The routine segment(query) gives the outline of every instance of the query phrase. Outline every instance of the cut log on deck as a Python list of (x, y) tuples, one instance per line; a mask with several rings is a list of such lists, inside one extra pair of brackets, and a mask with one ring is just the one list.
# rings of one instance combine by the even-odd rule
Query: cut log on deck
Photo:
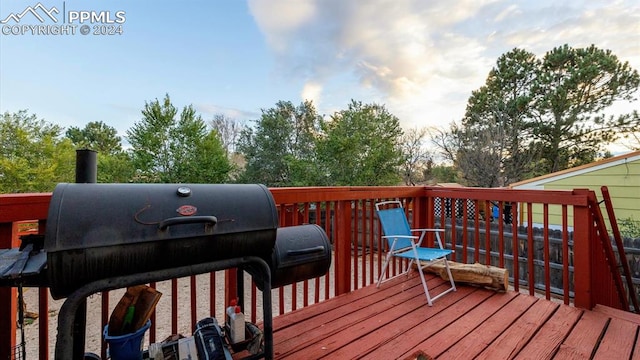
[[(473, 264), (466, 264), (449, 261), (448, 262), (454, 281), (468, 283), (478, 285), (497, 290), (507, 291), (509, 284), (509, 277), (507, 269), (477, 263)], [(424, 267), (424, 271), (431, 272), (437, 274), (444, 280), (449, 280), (444, 263), (438, 262)]]

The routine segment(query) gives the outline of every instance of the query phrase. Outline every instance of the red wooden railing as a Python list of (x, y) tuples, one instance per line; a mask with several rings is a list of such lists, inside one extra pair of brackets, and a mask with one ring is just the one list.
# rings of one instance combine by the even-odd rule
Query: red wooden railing
[[(322, 187), (318, 188), (275, 188), (271, 190), (278, 208), (281, 227), (315, 222), (323, 227), (331, 239), (334, 247), (332, 269), (328, 275), (273, 290), (274, 314), (282, 314), (372, 284), (380, 274), (384, 252), (373, 207), (376, 201), (399, 198), (404, 202), (415, 227), (445, 227), (447, 246), (455, 248), (455, 260), (461, 262), (477, 262), (510, 268), (514, 290), (528, 289), (529, 294), (541, 293), (548, 299), (557, 295), (567, 304), (573, 301), (576, 307), (590, 309), (597, 303), (619, 307), (611, 294), (615, 291), (612, 280), (595, 286), (610, 271), (599, 259), (602, 252), (595, 235), (593, 216), (587, 199), (594, 194), (587, 190), (561, 191), (424, 187)], [(221, 317), (228, 299), (235, 295), (237, 275), (234, 270), (202, 276), (171, 280), (160, 303), (166, 302), (171, 319), (152, 318), (149, 342), (159, 341), (170, 334), (191, 330), (198, 317), (209, 316)], [(39, 232), (44, 232), (50, 194), (14, 194), (0, 196), (0, 249), (16, 246), (14, 222), (24, 220), (38, 220), (40, 225)], [(15, 344), (16, 304), (15, 289), (0, 288), (0, 359), (8, 358)], [(34, 326), (39, 326), (38, 358), (48, 360), (53, 352), (49, 345), (49, 337), (55, 334), (47, 325), (49, 298), (47, 288), (40, 289), (38, 311), (41, 315)], [(253, 322), (261, 321), (261, 294), (250, 281), (245, 281), (245, 311)], [(550, 236), (549, 207), (559, 207), (561, 236), (558, 240)], [(109, 301), (109, 293), (102, 293), (101, 321), (104, 326), (115, 303)], [(542, 234), (535, 233), (532, 225), (524, 229), (521, 224), (534, 224), (534, 207), (542, 207)], [(488, 222), (491, 206), (498, 205), (498, 218)], [(209, 302), (208, 314), (199, 314), (196, 309), (203, 302)], [(208, 283), (209, 292), (204, 294), (200, 291), (202, 282)], [(188, 291), (180, 290), (178, 284), (188, 280)], [(401, 264), (396, 262), (388, 271), (395, 274)], [(561, 262), (552, 262), (550, 250)], [(98, 333), (87, 333), (87, 338), (102, 336)], [(511, 216), (511, 223), (501, 220)], [(560, 282), (561, 286), (553, 286), (553, 281)], [(87, 350), (103, 352), (104, 348)]]

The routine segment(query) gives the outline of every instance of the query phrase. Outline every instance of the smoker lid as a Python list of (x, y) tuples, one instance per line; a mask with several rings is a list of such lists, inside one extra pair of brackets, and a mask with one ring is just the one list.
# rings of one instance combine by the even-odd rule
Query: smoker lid
[(273, 196), (264, 185), (254, 184), (81, 184), (64, 183), (57, 185), (52, 195), (47, 221), (44, 250), (51, 252), (163, 240), (277, 229), (278, 217)]

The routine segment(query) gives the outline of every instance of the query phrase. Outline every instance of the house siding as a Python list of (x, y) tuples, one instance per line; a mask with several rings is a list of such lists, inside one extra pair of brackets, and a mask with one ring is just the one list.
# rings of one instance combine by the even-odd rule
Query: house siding
[[(594, 190), (598, 199), (602, 201), (601, 186), (607, 186), (611, 197), (617, 220), (632, 218), (636, 221), (640, 221), (640, 152), (630, 154), (630, 159), (620, 156), (618, 161), (608, 163), (601, 165), (594, 163), (590, 172), (590, 166), (577, 168), (575, 175), (569, 170), (560, 171), (556, 177), (552, 174), (536, 179), (532, 179), (512, 185), (513, 188), (533, 188), (549, 190), (560, 190), (587, 189)], [(561, 222), (561, 207), (549, 207), (549, 226), (556, 229)], [(533, 206), (532, 211), (534, 224), (543, 224), (543, 210), (541, 206)], [(521, 207), (520, 224), (526, 224), (527, 217), (526, 208)], [(602, 206), (604, 219), (608, 222), (608, 218), (606, 212)], [(569, 212), (570, 224), (572, 221), (572, 214)]]

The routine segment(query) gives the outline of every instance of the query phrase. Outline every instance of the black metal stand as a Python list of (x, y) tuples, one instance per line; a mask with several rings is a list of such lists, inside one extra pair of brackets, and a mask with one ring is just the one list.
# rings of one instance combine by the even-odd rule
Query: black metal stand
[[(198, 264), (144, 273), (139, 273), (100, 280), (87, 284), (73, 292), (65, 301), (60, 309), (58, 321), (58, 332), (56, 341), (55, 360), (82, 360), (84, 356), (84, 327), (77, 323), (77, 319), (82, 318), (82, 312), (87, 310), (81, 305), (86, 304), (86, 299), (91, 295), (103, 291), (112, 290), (137, 285), (183, 277), (232, 268), (240, 268), (244, 265), (252, 264), (262, 273), (263, 289), (264, 338), (265, 344), (263, 358), (268, 359), (273, 359), (273, 328), (271, 286), (271, 275), (270, 268), (264, 260), (258, 257), (241, 257)], [(80, 332), (81, 344), (75, 344), (75, 340)]]

